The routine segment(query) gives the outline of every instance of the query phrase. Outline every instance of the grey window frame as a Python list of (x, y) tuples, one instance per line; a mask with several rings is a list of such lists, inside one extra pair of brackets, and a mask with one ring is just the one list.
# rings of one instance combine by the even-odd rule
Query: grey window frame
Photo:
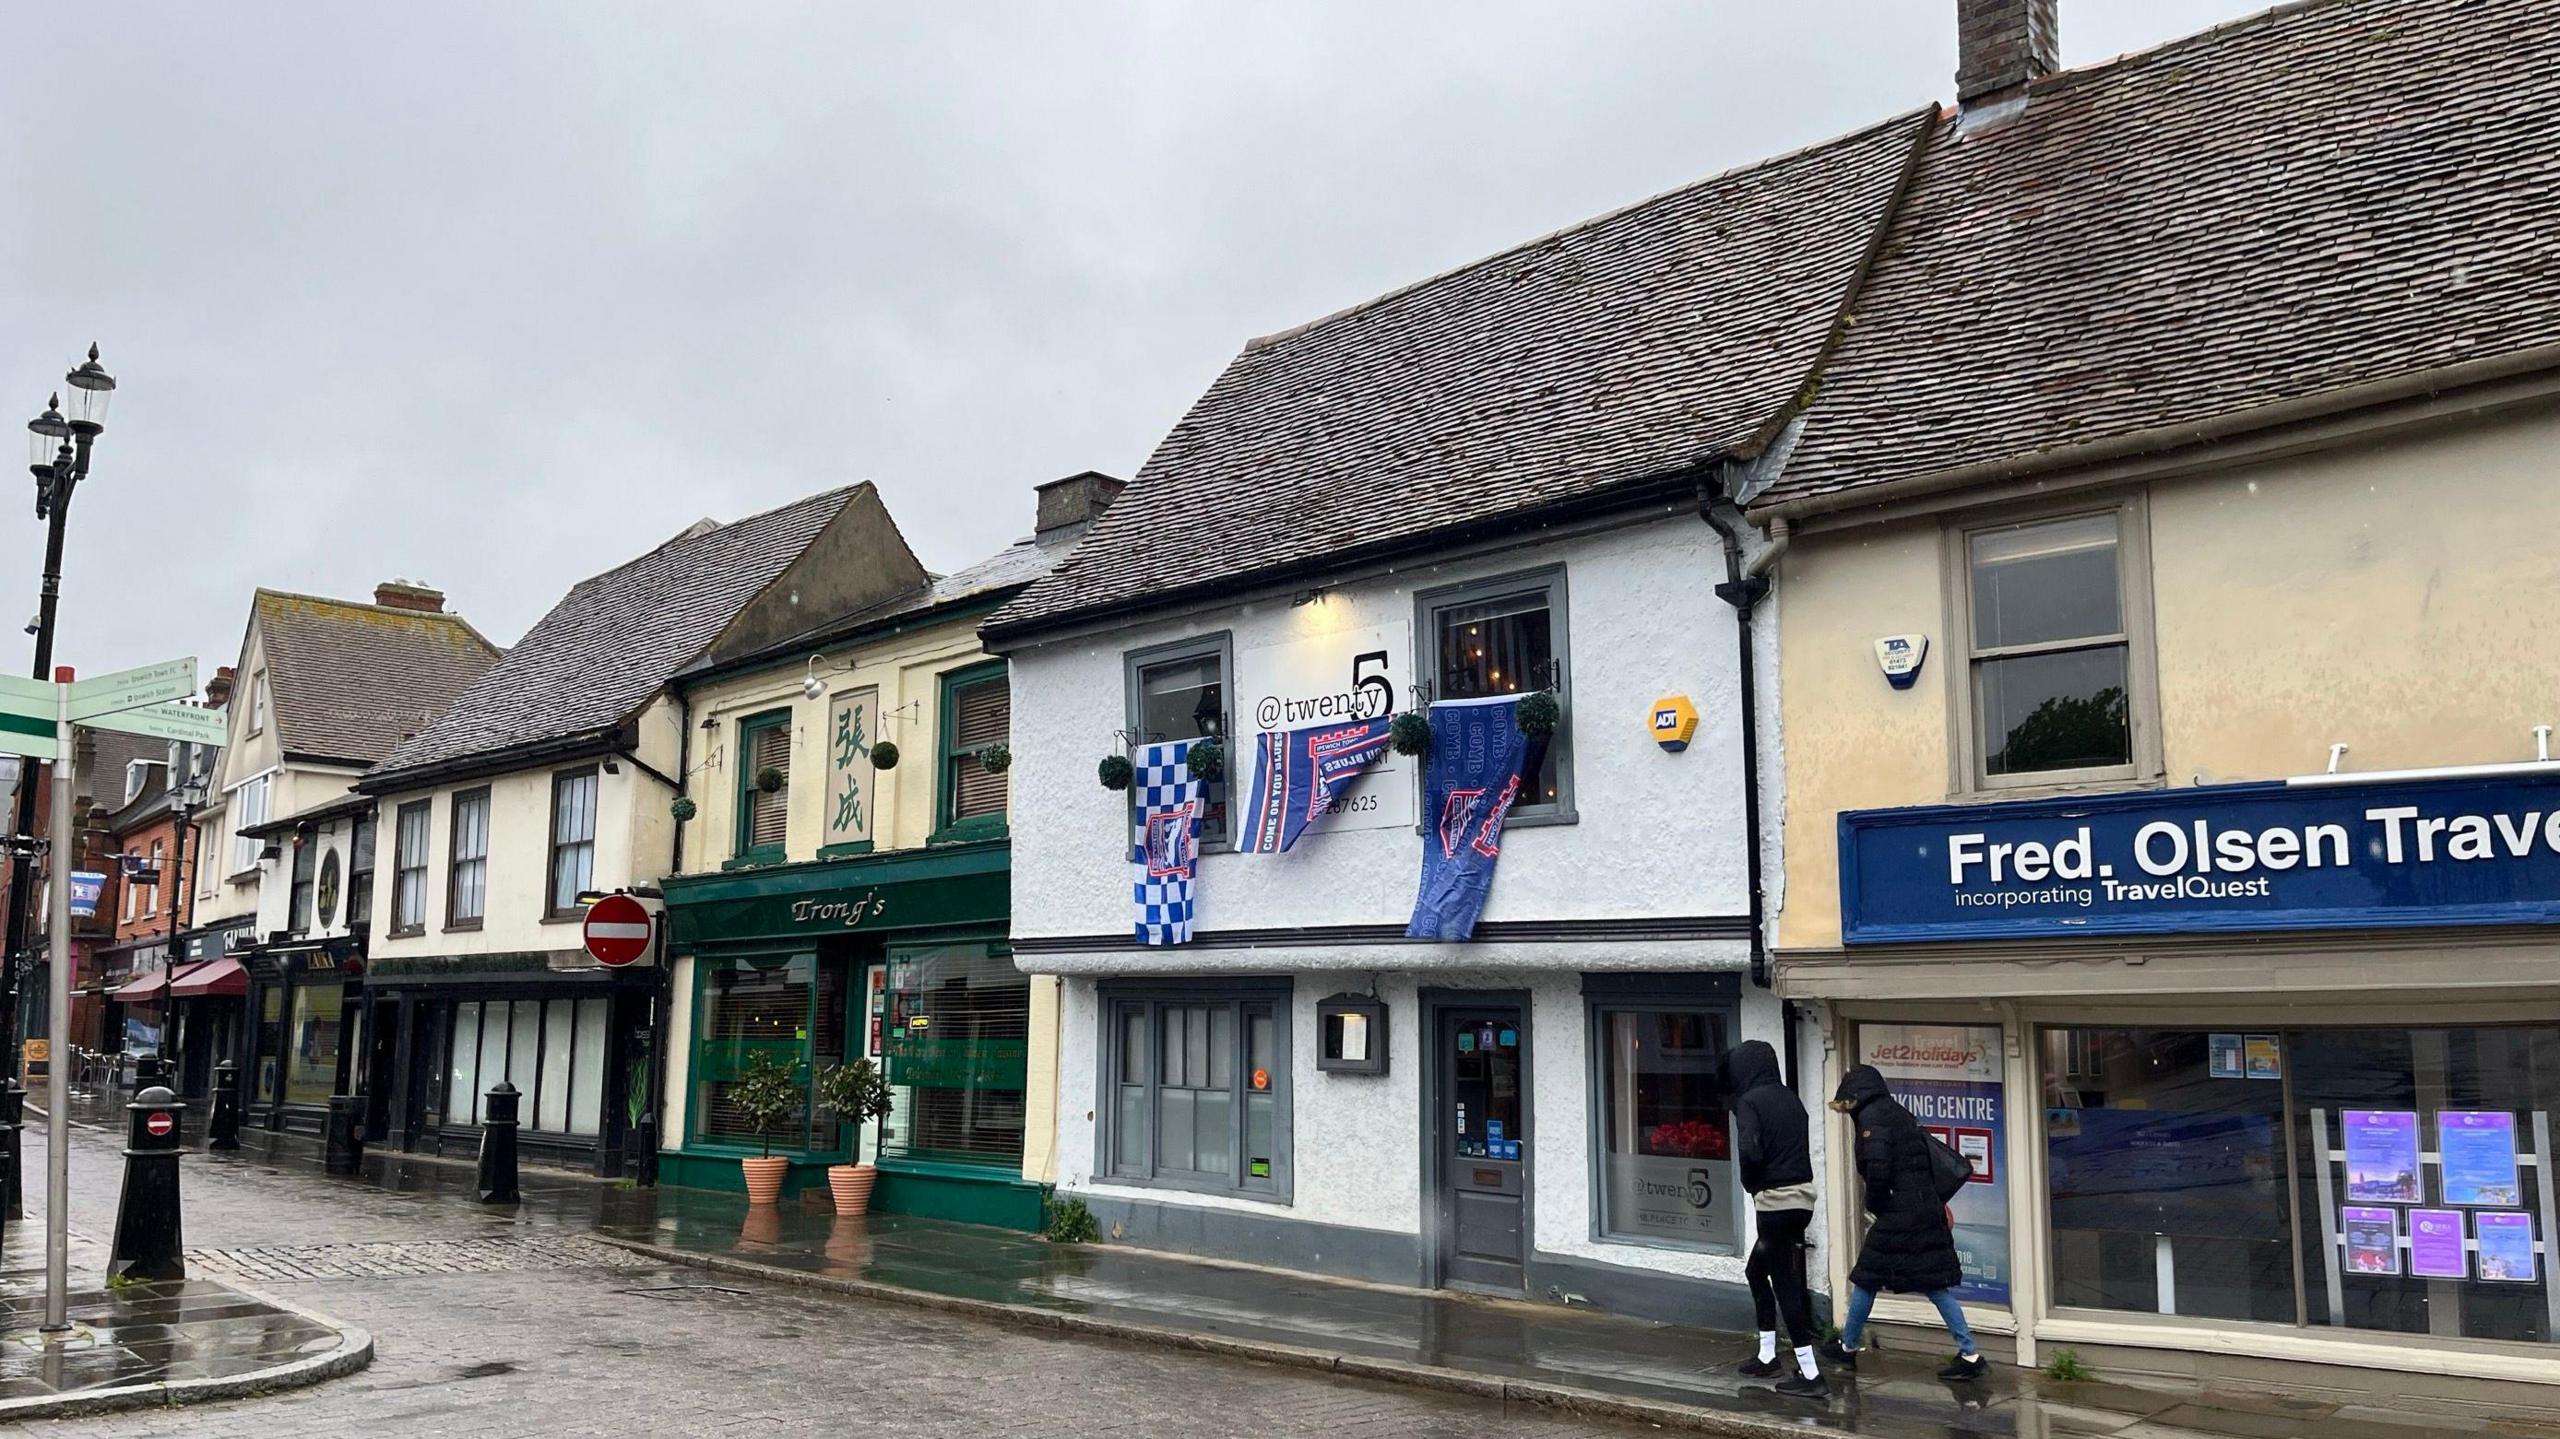
[[(1941, 524), (1943, 622), (1949, 654), (1942, 668), (1949, 718), (1949, 796), (1954, 799), (2004, 797), (2157, 786), (2166, 774), (2160, 722), (2153, 579), (2146, 493), (2138, 490), (2003, 507), (1949, 516)], [(2123, 643), (2126, 648), (2130, 763), (2121, 765), (1991, 776), (1982, 772), (1985, 758), (1976, 693), (1974, 635), (1970, 543), (1976, 533), (2111, 514), (2117, 521), (2117, 567)], [(2050, 648), (2089, 647), (2088, 640), (2073, 640)], [(1988, 658), (2018, 652), (2001, 649)]]
[[(1572, 673), (1567, 566), (1560, 562), (1414, 592), (1413, 684), (1430, 686), (1436, 699), (1440, 682), (1438, 615), (1445, 610), (1545, 589), (1551, 616), (1551, 638), (1557, 672), (1556, 692), (1565, 715), (1550, 745), (1557, 769), (1557, 798), (1553, 803), (1515, 804), (1505, 818), (1505, 829), (1578, 823), (1573, 760)], [(1427, 767), (1417, 765), (1414, 781), (1419, 815)]]
[[(1728, 971), (1690, 974), (1594, 973), (1583, 976), (1588, 1141), (1589, 1239), (1609, 1245), (1731, 1257), (1741, 1255), (1747, 1247), (1741, 1211), (1749, 1206), (1739, 1190), (1738, 1155), (1735, 1161), (1737, 1182), (1724, 1216), (1732, 1226), (1731, 1242), (1682, 1242), (1658, 1236), (1619, 1232), (1610, 1229), (1606, 1181), (1608, 1104), (1607, 1014), (1611, 1012), (1706, 1013), (1721, 1017), (1727, 1055), (1744, 1040), (1740, 976)], [(1733, 1133), (1728, 1111), (1727, 1136)]]
[[(1231, 630), (1221, 630), (1123, 652), (1125, 729), (1134, 735), (1140, 727), (1141, 705), (1140, 673), (1144, 667), (1214, 655), (1219, 665), (1222, 714), (1220, 740), (1227, 752), (1227, 778), (1221, 781), (1227, 796), (1227, 813), (1222, 831), (1214, 835), (1207, 832), (1205, 818), (1200, 850), (1204, 854), (1232, 851), (1237, 807), (1239, 755), (1235, 722), (1236, 678)], [(1134, 833), (1136, 788), (1131, 786), (1129, 823)]]
[[(1095, 990), (1098, 1027), (1093, 1178), (1098, 1183), (1216, 1195), (1284, 1205), (1294, 1203), (1293, 1038), (1294, 982), (1287, 977), (1183, 982), (1103, 982)], [(1205, 1180), (1188, 1171), (1159, 1173), (1155, 1159), (1155, 1118), (1161, 1107), (1153, 1054), (1147, 1071), (1148, 1125), (1145, 1174), (1122, 1173), (1116, 1161), (1117, 1087), (1124, 1045), (1120, 1020), (1123, 1006), (1146, 1006), (1149, 1045), (1160, 1047), (1165, 1006), (1225, 1004), (1236, 1010), (1237, 1061), (1231, 1065), (1237, 1099), (1230, 1112), (1235, 1182)], [(1244, 1132), (1248, 1070), (1243, 1060), (1243, 1005), (1269, 1004), (1273, 1018), (1272, 1050), (1275, 1056), (1272, 1173), (1267, 1183), (1258, 1185), (1245, 1173)]]

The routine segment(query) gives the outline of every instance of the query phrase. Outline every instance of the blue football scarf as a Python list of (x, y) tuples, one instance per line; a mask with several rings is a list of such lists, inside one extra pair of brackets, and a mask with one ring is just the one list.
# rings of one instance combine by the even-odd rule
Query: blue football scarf
[(1505, 819), (1520, 790), (1528, 746), (1513, 717), (1520, 696), (1435, 703), (1428, 712), (1434, 742), (1426, 771), (1424, 856), (1420, 883), (1407, 937), (1448, 941), (1469, 939), (1488, 894)]
[(1135, 942), (1151, 946), (1183, 944), (1192, 938), (1199, 823), (1206, 807), (1205, 786), (1190, 774), (1186, 761), (1190, 741), (1143, 745), (1134, 756), (1132, 791), (1135, 797), (1132, 855)]
[(1255, 853), (1283, 852), (1369, 767), (1385, 753), (1389, 738), (1390, 719), (1382, 717), (1358, 722), (1260, 733), (1240, 849)]

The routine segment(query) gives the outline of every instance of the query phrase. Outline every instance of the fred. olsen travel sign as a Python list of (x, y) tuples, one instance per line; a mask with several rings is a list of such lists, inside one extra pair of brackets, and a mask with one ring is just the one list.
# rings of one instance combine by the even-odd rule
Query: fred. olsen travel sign
[(2560, 923), (2560, 770), (2398, 782), (2290, 781), (1982, 804), (1846, 812), (1839, 821), (1844, 941), (1849, 944), (2114, 934)]

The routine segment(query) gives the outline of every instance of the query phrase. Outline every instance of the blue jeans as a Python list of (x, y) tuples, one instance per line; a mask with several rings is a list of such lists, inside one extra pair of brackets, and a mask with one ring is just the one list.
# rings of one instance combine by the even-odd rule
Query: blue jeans
[[(1926, 1296), (1937, 1310), (1958, 1347), (1960, 1355), (1971, 1356), (1978, 1353), (1975, 1339), (1967, 1324), (1960, 1304), (1951, 1289), (1941, 1289)], [(1858, 1348), (1877, 1296), (1875, 1290), (1852, 1286), (1847, 1321), (1840, 1335), (1840, 1343), (1849, 1350)]]

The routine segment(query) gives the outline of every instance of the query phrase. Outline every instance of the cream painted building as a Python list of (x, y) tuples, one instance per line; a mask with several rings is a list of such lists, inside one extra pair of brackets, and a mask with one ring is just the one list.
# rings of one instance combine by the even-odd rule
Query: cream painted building
[[(1780, 618), (1786, 886), (1777, 932), (1779, 992), (1823, 1016), (1829, 1077), (1872, 1062), (1911, 1109), (1976, 1163), (1952, 1210), (1975, 1329), (2028, 1363), (2071, 1349), (2100, 1372), (2170, 1371), (2491, 1400), (2484, 1377), (2560, 1384), (2560, 1285), (2551, 1272), (2560, 1056), (2559, 654), (2548, 637), (2560, 597), (2560, 328), (2559, 135), (2535, 117), (2560, 94), (2560, 33), (2541, 22), (2507, 33), (2455, 4), (2400, 5), (2385, 36), (2353, 5), (2296, 7), (1970, 107), (1934, 137), (1852, 326), (1773, 477), (1751, 497)], [(2497, 166), (2439, 166), (2409, 117), (2457, 114)], [(1846, 1301), (1859, 1222), (1836, 1206), (1825, 1251), (1836, 1301)], [(1827, 1186), (1854, 1193), (1846, 1143), (1832, 1144)], [(1880, 1318), (1934, 1325), (1924, 1305), (1888, 1297)], [(2394, 103), (2377, 111), (2366, 87), (2389, 73)]]
[[(674, 1005), (666, 1039), (673, 1062), (663, 1099), (664, 1173), (669, 1183), (738, 1188), (738, 1158), (771, 1148), (792, 1158), (790, 1189), (820, 1183), (829, 1164), (876, 1161), (883, 1175), (872, 1203), (887, 1210), (1030, 1228), (1041, 1223), (1040, 1190), (1053, 1171), (1059, 983), (1017, 970), (1010, 949), (1011, 687), (1007, 664), (979, 646), (977, 624), (1058, 562), (1120, 488), (1108, 477), (1086, 473), (1041, 486), (1034, 536), (952, 576), (924, 576), (882, 601), (806, 613), (800, 629), (717, 644), (679, 679), (693, 749), (681, 873), (666, 882)], [(729, 1087), (759, 1054), (812, 1072), (866, 1056), (883, 1067), (895, 1109), (858, 1138), (824, 1111), (791, 1117), (776, 1136), (761, 1135), (728, 1100)]]

